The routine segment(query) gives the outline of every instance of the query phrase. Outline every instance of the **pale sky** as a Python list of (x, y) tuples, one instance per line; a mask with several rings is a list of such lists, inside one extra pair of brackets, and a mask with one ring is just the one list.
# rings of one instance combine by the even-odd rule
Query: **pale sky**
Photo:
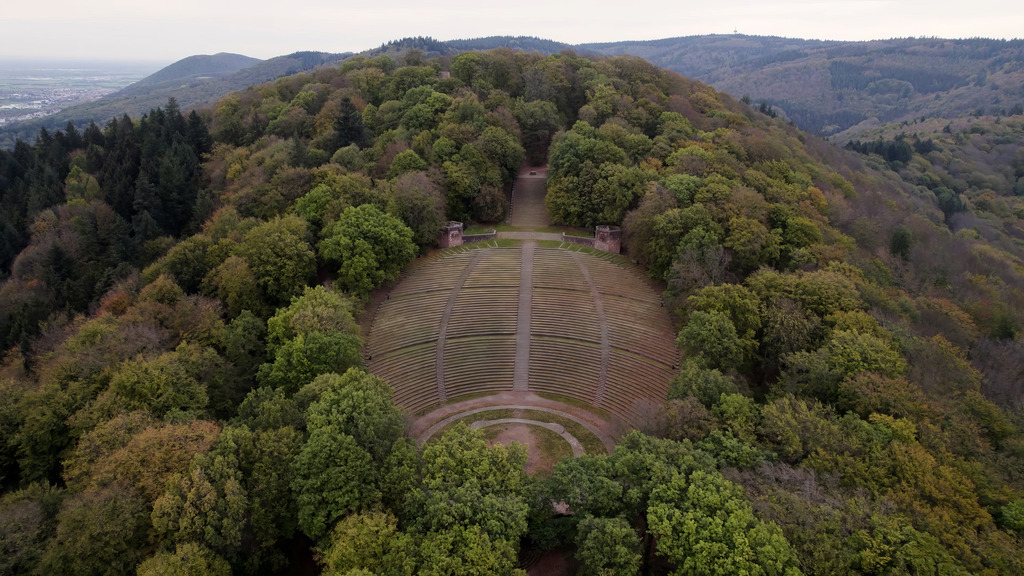
[(169, 63), (191, 55), (233, 52), (263, 59), (302, 50), (333, 52), (363, 51), (406, 36), (429, 36), (442, 40), (500, 35), (533, 36), (574, 44), (731, 33), (839, 40), (862, 40), (912, 36), (1014, 38), (1024, 37), (1024, 3), (1019, 0), (740, 0), (618, 0), (506, 0), (498, 3), (485, 0), (387, 0), (383, 1), (299, 0), (297, 4), (278, 0), (182, 0), (143, 2), (136, 0), (6, 0), (0, 12), (0, 58), (54, 58), (140, 60)]

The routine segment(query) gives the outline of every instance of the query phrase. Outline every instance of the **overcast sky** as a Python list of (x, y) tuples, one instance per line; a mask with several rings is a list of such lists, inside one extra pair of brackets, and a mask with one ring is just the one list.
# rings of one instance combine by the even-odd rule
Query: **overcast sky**
[(642, 40), (694, 35), (732, 33), (840, 40), (861, 40), (911, 36), (1017, 38), (1024, 36), (1024, 3), (1019, 0), (729, 0), (620, 0), (612, 3), (601, 0), (508, 0), (498, 3), (485, 0), (393, 0), (387, 1), (299, 0), (298, 4), (264, 0), (165, 0), (145, 3), (137, 0), (8, 0), (0, 12), (0, 58), (59, 58), (141, 60), (169, 63), (190, 55), (235, 52), (262, 59), (302, 50), (357, 52), (406, 36), (429, 36), (442, 40), (500, 35), (533, 36), (570, 43)]

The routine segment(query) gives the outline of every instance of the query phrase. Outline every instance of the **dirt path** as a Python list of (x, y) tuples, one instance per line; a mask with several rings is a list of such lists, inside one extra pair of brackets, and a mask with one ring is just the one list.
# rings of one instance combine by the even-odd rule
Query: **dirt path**
[(537, 227), (551, 226), (551, 223), (545, 209), (544, 200), (546, 192), (545, 183), (547, 176), (547, 171), (546, 167), (527, 167), (522, 169), (513, 187), (512, 208), (509, 223), (514, 226)]

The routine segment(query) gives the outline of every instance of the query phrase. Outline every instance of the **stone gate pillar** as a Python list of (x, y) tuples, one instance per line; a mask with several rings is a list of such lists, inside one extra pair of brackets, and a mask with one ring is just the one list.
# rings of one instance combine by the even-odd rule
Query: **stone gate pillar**
[(449, 248), (463, 245), (463, 223), (455, 221), (449, 221), (442, 229), (439, 238), (439, 246), (442, 248)]
[(621, 228), (617, 226), (600, 225), (595, 228), (595, 242), (594, 246), (596, 249), (615, 254), (619, 254), (621, 249)]

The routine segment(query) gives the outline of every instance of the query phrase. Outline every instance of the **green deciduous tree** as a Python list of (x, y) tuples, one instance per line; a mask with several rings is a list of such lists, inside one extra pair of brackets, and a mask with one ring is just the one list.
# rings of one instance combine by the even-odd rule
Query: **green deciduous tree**
[(166, 542), (200, 542), (229, 560), (240, 570), (250, 573), (258, 573), (284, 564), (284, 557), (278, 546), (282, 540), (291, 537), (296, 527), (296, 504), (291, 492), (292, 462), (302, 444), (301, 434), (290, 426), (252, 431), (246, 426), (233, 425), (224, 429), (211, 452), (195, 457), (188, 472), (179, 475), (169, 482), (163, 494), (154, 505), (153, 520), (154, 531)]
[(480, 574), (511, 575), (515, 569), (518, 546), (514, 543), (490, 533), (483, 527), (476, 525), (465, 526), (456, 525), (449, 528), (431, 532), (425, 535), (419, 549), (420, 564), (418, 574), (425, 576), (470, 576)]
[(202, 280), (209, 271), (210, 263), (208, 257), (208, 252), (214, 243), (207, 235), (196, 235), (185, 239), (175, 245), (159, 260), (144, 271), (144, 278), (149, 281), (153, 281), (161, 274), (169, 274), (186, 293), (195, 293), (199, 288)]
[(43, 573), (77, 575), (102, 575), (131, 573), (140, 557), (145, 534), (149, 524), (147, 506), (134, 490), (118, 486), (111, 486), (102, 490), (86, 492), (65, 500), (57, 517), (58, 523), (55, 536), (50, 542), (39, 567)]
[(342, 375), (326, 374), (318, 377), (317, 385), (324, 388), (318, 400), (309, 406), (306, 413), (307, 427), (311, 430), (331, 426), (353, 437), (359, 446), (371, 454), (377, 463), (382, 463), (391, 452), (392, 446), (402, 433), (404, 423), (400, 412), (391, 401), (392, 391), (389, 385), (380, 378), (353, 367)]
[(547, 157), (549, 144), (556, 133), (563, 125), (563, 121), (560, 116), (556, 105), (549, 101), (541, 99), (524, 102), (517, 102), (513, 112), (523, 132), (523, 141), (528, 161), (533, 165), (542, 164)]
[(647, 251), (650, 264), (649, 270), (652, 277), (663, 278), (670, 269), (680, 250), (680, 244), (686, 235), (699, 228), (713, 233), (717, 228), (707, 208), (702, 205), (698, 204), (685, 208), (678, 208), (669, 210), (654, 217), (652, 224), (651, 236)]
[(529, 508), (525, 496), (525, 449), (520, 445), (488, 447), (481, 435), (460, 423), (441, 438), (427, 445), (423, 452), (424, 477), (421, 485), (411, 494), (413, 525), (418, 531), (435, 532), (461, 527), (466, 529), (477, 528), (493, 543), (503, 541), (516, 548), (526, 529), (526, 515)]
[(289, 427), (300, 429), (304, 427), (304, 419), (294, 400), (287, 397), (283, 389), (276, 389), (268, 387), (256, 387), (249, 392), (238, 408), (236, 417), (232, 420), (232, 424), (244, 426), (252, 430), (265, 430)]
[(779, 235), (775, 234), (759, 221), (743, 217), (738, 217), (730, 220), (728, 226), (729, 231), (722, 245), (732, 251), (732, 261), (738, 270), (743, 273), (748, 273), (762, 266), (771, 266), (777, 262), (781, 254), (780, 247), (781, 239)]
[(21, 490), (9, 492), (0, 497), (0, 517), (4, 520), (0, 525), (0, 573), (9, 574), (28, 574), (38, 567), (49, 537), (52, 536), (56, 522), (55, 517), (64, 496), (65, 490), (33, 484)]
[(814, 351), (802, 351), (791, 354), (784, 358), (786, 369), (778, 382), (788, 391), (808, 394), (826, 401), (834, 400), (840, 381), (865, 372), (873, 372), (893, 379), (906, 373), (907, 363), (890, 342), (872, 334), (855, 331), (838, 330), (826, 345)]
[(494, 126), (488, 126), (482, 132), (476, 142), (477, 147), (485, 157), (500, 168), (503, 182), (509, 182), (516, 176), (525, 156), (525, 151), (516, 138), (500, 127)]
[(588, 515), (578, 524), (576, 542), (577, 547), (576, 558), (582, 563), (582, 573), (595, 576), (628, 576), (638, 574), (641, 564), (640, 540), (632, 526), (623, 518), (596, 518)]
[(556, 464), (548, 483), (549, 500), (564, 502), (574, 514), (589, 514), (601, 517), (616, 515), (622, 511), (623, 486), (615, 481), (612, 463), (605, 456), (585, 455), (578, 458), (562, 460)]
[(687, 476), (677, 475), (669, 482), (653, 490), (648, 516), (649, 529), (658, 539), (656, 549), (677, 567), (671, 574), (723, 575), (737, 574), (793, 576), (800, 574), (795, 553), (777, 526), (760, 521), (754, 516), (741, 488), (725, 480), (716, 472), (710, 473), (698, 470)]
[(481, 188), (480, 192), (472, 202), (473, 214), (475, 220), (479, 222), (493, 223), (498, 222), (504, 219), (509, 209), (509, 203), (503, 190), (495, 186), (486, 185)]
[(200, 458), (198, 462), (194, 462), (189, 472), (172, 478), (162, 496), (155, 502), (152, 516), (153, 528), (163, 540), (180, 544), (191, 542), (200, 542), (214, 550), (225, 552), (235, 552), (240, 546), (249, 504), (247, 495), (242, 487), (236, 461), (221, 456), (208, 459)]
[(426, 163), (414, 150), (404, 150), (396, 155), (389, 166), (387, 176), (390, 180), (405, 174), (419, 172), (424, 170), (428, 167)]
[(445, 222), (445, 204), (442, 190), (423, 171), (400, 175), (392, 185), (392, 202), (388, 211), (407, 225), (413, 232), (413, 241), (420, 246), (436, 245), (440, 230)]
[(334, 524), (345, 515), (362, 510), (379, 501), (381, 497), (376, 481), (378, 468), (369, 452), (360, 447), (353, 437), (343, 433), (336, 426), (326, 426), (312, 431), (307, 442), (293, 462), (293, 479), (291, 485), (298, 507), (298, 520), (300, 528), (311, 538), (318, 539), (326, 535)]
[(705, 312), (698, 310), (691, 313), (689, 322), (679, 333), (676, 340), (677, 345), (694, 355), (694, 360), (708, 368), (731, 368), (739, 366), (743, 359), (748, 345), (738, 335), (735, 327), (727, 315), (718, 311)]
[(302, 295), (293, 297), (289, 306), (278, 309), (275, 315), (267, 320), (267, 352), (273, 355), (288, 341), (299, 335), (314, 332), (358, 335), (358, 327), (355, 322), (356, 305), (350, 298), (339, 292), (320, 286), (305, 288)]
[(405, 265), (415, 257), (416, 251), (412, 230), (401, 221), (369, 205), (348, 208), (342, 212), (337, 221), (324, 231), (324, 238), (319, 245), (321, 257), (338, 266), (338, 282), (348, 290), (356, 294), (365, 295), (384, 282), (395, 279)]
[(160, 552), (142, 562), (138, 567), (136, 572), (138, 576), (230, 576), (232, 572), (228, 562), (200, 544), (192, 542), (177, 545), (175, 552)]
[(696, 359), (688, 358), (683, 363), (679, 373), (672, 381), (668, 395), (669, 399), (683, 399), (690, 396), (695, 397), (706, 407), (710, 407), (717, 403), (723, 393), (732, 393), (737, 391), (737, 385), (733, 380), (716, 369), (703, 368)]
[(276, 219), (257, 226), (248, 232), (237, 249), (237, 254), (245, 259), (257, 283), (267, 296), (271, 304), (285, 303), (300, 292), (313, 279), (315, 272), (315, 257), (312, 249), (306, 240), (308, 230), (305, 221), (295, 216)]
[(221, 430), (215, 423), (208, 421), (195, 421), (184, 423), (153, 423), (150, 416), (139, 413), (119, 415), (98, 427), (85, 436), (69, 458), (65, 476), (70, 486), (83, 490), (95, 490), (111, 485), (124, 484), (133, 486), (150, 503), (161, 495), (169, 478), (185, 470), (196, 454), (207, 452)]
[(221, 300), (230, 316), (234, 317), (246, 310), (263, 317), (270, 307), (263, 292), (260, 288), (258, 281), (249, 264), (244, 258), (237, 256), (229, 256), (205, 277), (203, 283), (204, 292)]
[[(387, 511), (368, 511), (348, 516), (340, 521), (332, 530), (325, 546), (321, 551), (318, 559), (324, 566), (324, 575), (339, 575), (351, 574), (351, 570), (362, 569), (375, 573), (402, 573), (392, 571), (400, 561), (396, 555), (405, 551), (402, 545), (403, 536), (398, 529), (398, 522), (394, 515)], [(416, 558), (407, 558), (406, 561), (412, 564)]]
[(287, 341), (277, 349), (272, 363), (262, 364), (256, 378), (264, 385), (283, 389), (289, 394), (293, 394), (321, 374), (344, 372), (352, 367), (361, 366), (363, 362), (360, 352), (362, 345), (361, 339), (356, 335), (340, 332), (311, 332), (304, 334), (300, 334)]
[(208, 398), (206, 390), (178, 359), (178, 354), (171, 352), (149, 361), (139, 359), (127, 362), (120, 366), (111, 380), (111, 389), (126, 401), (126, 408), (147, 410), (160, 418), (171, 410), (200, 413), (206, 408)]
[(642, 197), (636, 209), (629, 212), (623, 220), (623, 243), (627, 249), (630, 257), (643, 266), (649, 267), (651, 263), (652, 242), (654, 235), (654, 219), (659, 215), (677, 207), (677, 200), (662, 186), (656, 186), (647, 191), (646, 195)]

